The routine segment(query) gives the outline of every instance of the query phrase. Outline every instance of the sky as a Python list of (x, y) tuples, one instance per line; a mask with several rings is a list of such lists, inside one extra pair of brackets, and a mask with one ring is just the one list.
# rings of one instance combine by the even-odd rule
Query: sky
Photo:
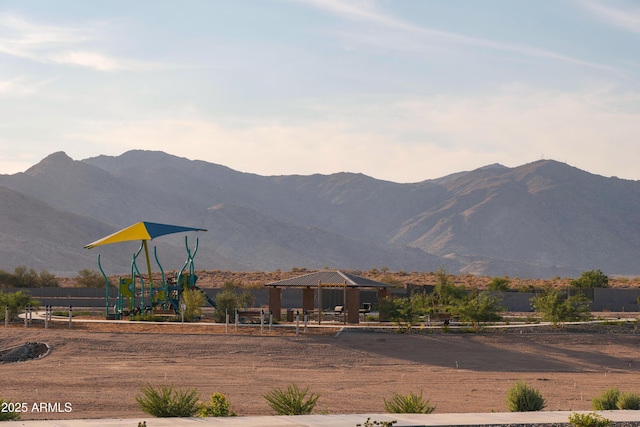
[(178, 156), (225, 165), (238, 171), (269, 175), (355, 172), (394, 182), (417, 182), (498, 163), (511, 168), (542, 159), (554, 159), (599, 175), (640, 181), (640, 2), (633, 0), (196, 0), (168, 1), (0, 0), (0, 175), (25, 171), (53, 152), (63, 151), (77, 161), (102, 154), (116, 156), (133, 149), (163, 151)]

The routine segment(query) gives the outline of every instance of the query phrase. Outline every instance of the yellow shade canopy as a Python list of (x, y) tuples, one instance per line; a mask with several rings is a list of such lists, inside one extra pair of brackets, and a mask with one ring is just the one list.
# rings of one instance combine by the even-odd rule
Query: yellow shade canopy
[(89, 244), (84, 247), (90, 249), (94, 247), (109, 244), (130, 241), (147, 240), (151, 240), (157, 237), (169, 234), (193, 231), (207, 231), (206, 229), (155, 223), (143, 221), (132, 225)]

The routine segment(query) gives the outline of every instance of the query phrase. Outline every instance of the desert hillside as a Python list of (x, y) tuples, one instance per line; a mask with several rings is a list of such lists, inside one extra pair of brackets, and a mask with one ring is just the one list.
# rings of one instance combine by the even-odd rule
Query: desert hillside
[[(197, 271), (198, 279), (198, 285), (203, 288), (220, 288), (225, 282), (232, 281), (244, 287), (251, 288), (258, 288), (265, 284), (314, 272), (318, 270), (297, 269), (288, 271), (256, 272), (226, 271), (215, 270), (207, 271)], [(402, 287), (409, 285), (432, 285), (436, 283), (436, 274), (432, 272), (404, 272), (373, 269), (368, 271), (354, 270), (344, 270), (350, 273), (374, 280), (392, 284)], [(570, 283), (576, 277), (560, 277), (549, 279), (526, 279), (514, 277), (506, 277), (510, 282), (510, 287), (514, 289), (523, 289), (548, 287), (561, 288), (568, 287)], [(450, 275), (450, 279), (457, 285), (465, 285), (468, 289), (485, 290), (494, 277), (467, 274), (465, 275)], [(615, 288), (640, 288), (640, 277), (613, 277), (609, 276), (609, 286)], [(60, 278), (60, 287), (76, 287), (76, 278)], [(160, 280), (160, 275), (154, 275), (154, 279)]]

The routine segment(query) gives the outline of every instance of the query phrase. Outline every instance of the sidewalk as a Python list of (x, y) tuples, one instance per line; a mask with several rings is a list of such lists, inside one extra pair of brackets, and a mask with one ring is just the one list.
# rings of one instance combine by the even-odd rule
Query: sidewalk
[[(214, 418), (155, 418), (148, 416), (135, 419), (94, 419), (60, 420), (16, 421), (2, 423), (3, 427), (23, 426), (28, 427), (78, 427), (85, 426), (118, 427), (136, 427), (139, 422), (145, 421), (148, 427), (309, 427), (354, 427), (358, 424), (363, 425), (366, 420), (382, 422), (396, 420), (395, 427), (462, 426), (503, 425), (516, 425), (520, 424), (537, 425), (567, 423), (570, 415), (574, 413), (591, 413), (588, 411), (542, 411), (538, 412), (435, 414), (424, 415), (408, 414), (361, 414), (339, 415), (277, 416), (242, 417)], [(603, 417), (615, 422), (640, 423), (640, 411), (630, 411), (601, 411), (597, 413)]]

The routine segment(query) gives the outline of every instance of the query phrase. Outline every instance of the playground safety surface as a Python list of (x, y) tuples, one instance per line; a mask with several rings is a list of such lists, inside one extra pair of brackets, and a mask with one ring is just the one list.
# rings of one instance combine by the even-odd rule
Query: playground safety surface
[(264, 328), (261, 335), (259, 326), (239, 328), (207, 325), (101, 324), (59, 323), (45, 330), (42, 325), (0, 327), (0, 350), (31, 342), (47, 342), (51, 347), (50, 355), (41, 359), (0, 365), (0, 398), (27, 404), (22, 420), (52, 420), (118, 418), (149, 420), (138, 408), (135, 399), (141, 386), (173, 384), (178, 388), (196, 388), (203, 401), (216, 391), (227, 395), (235, 412), (244, 416), (260, 416), (271, 414), (263, 395), (274, 387), (286, 388), (292, 382), (321, 395), (316, 410), (334, 414), (362, 414), (383, 412), (383, 399), (398, 393), (420, 392), (437, 406), (436, 413), (484, 413), (507, 410), (504, 401), (507, 391), (516, 381), (523, 380), (540, 391), (548, 403), (547, 411), (590, 411), (592, 398), (615, 385), (622, 391), (638, 392), (637, 381), (640, 372), (639, 337), (634, 325), (606, 327), (600, 330), (568, 327), (564, 329), (495, 333), (463, 333), (422, 332), (407, 334), (348, 329), (338, 334), (339, 328), (310, 329), (296, 336), (293, 328)]

